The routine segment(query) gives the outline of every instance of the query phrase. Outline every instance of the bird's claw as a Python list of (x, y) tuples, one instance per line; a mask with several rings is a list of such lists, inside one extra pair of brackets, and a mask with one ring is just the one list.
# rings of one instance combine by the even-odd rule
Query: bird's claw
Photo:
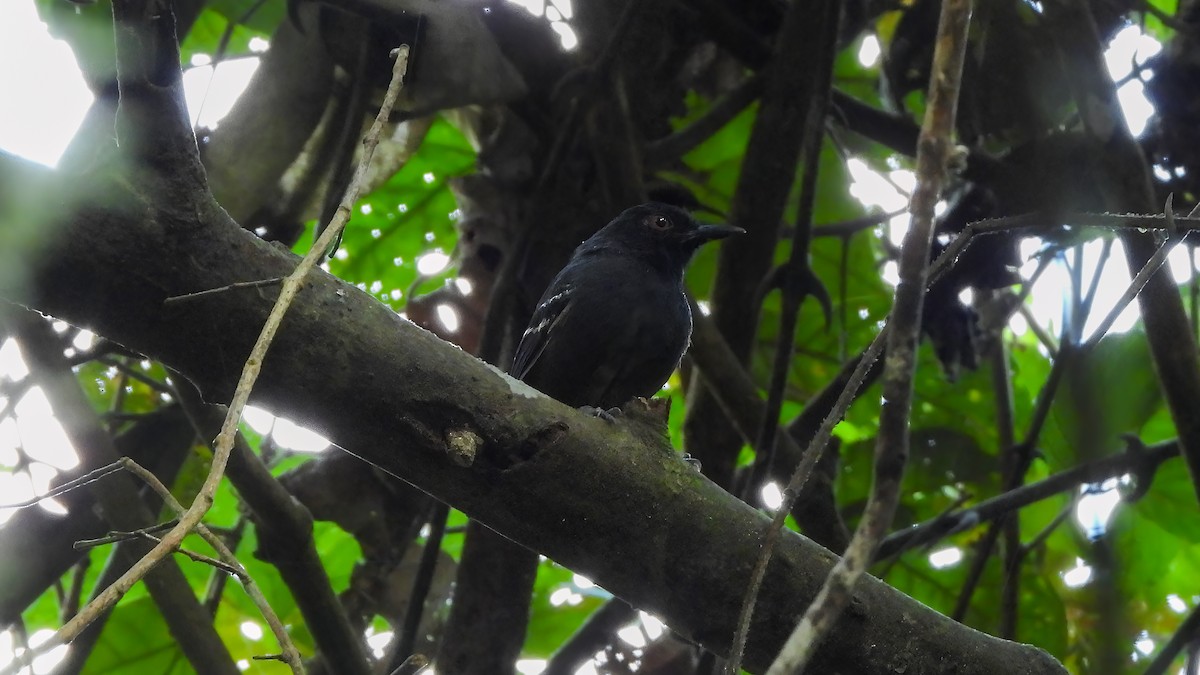
[(616, 423), (616, 417), (623, 414), (619, 407), (613, 407), (606, 410), (601, 408), (590, 406), (583, 406), (578, 409), (583, 413), (606, 421), (612, 423)]

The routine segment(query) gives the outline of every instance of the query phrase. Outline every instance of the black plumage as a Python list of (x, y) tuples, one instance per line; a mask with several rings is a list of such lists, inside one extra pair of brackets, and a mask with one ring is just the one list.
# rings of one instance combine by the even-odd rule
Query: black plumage
[(510, 374), (570, 406), (606, 409), (618, 406), (638, 396), (649, 397), (659, 390), (677, 366), (690, 341), (692, 319), (683, 284), (683, 272), (696, 250), (705, 243), (743, 230), (725, 225), (700, 225), (681, 209), (660, 203), (649, 203), (627, 209), (577, 248), (567, 264), (546, 289), (516, 351)]

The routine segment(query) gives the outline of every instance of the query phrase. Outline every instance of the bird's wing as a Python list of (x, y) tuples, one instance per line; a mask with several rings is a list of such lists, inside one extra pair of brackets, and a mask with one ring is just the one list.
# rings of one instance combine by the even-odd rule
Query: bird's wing
[(545, 349), (556, 326), (560, 325), (563, 319), (571, 311), (573, 288), (569, 283), (557, 287), (553, 293), (544, 298), (535, 311), (529, 326), (523, 335), (516, 352), (509, 374), (520, 380), (524, 379)]

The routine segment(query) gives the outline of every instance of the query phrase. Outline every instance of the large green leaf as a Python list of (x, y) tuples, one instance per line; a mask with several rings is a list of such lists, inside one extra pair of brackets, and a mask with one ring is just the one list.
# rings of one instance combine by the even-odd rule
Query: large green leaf
[(1056, 469), (1067, 468), (1078, 461), (1105, 456), (1123, 448), (1122, 434), (1139, 432), (1161, 405), (1161, 395), (1144, 334), (1138, 330), (1122, 334), (1105, 336), (1091, 352), (1078, 355), (1070, 362), (1052, 408), (1054, 417), (1070, 447), (1067, 456), (1047, 453), (1047, 458)]
[(194, 671), (180, 650), (179, 645), (169, 633), (158, 607), (147, 595), (134, 599), (125, 598), (110, 616), (82, 673), (88, 675), (143, 675), (147, 673), (170, 675), (186, 675)]
[[(417, 258), (435, 249), (450, 254), (457, 239), (455, 224), (458, 215), (457, 206), (449, 186), (450, 179), (470, 173), (475, 164), (475, 154), (464, 136), (444, 119), (438, 118), (429, 129), (419, 151), (390, 179), (360, 202), (346, 228), (339, 253), (328, 265), (335, 275), (355, 283), (381, 301), (397, 309), (401, 309), (412, 284), (418, 277)], [(445, 280), (452, 272), (454, 267), (449, 266), (435, 278)], [(310, 236), (300, 244), (306, 249), (312, 241)]]

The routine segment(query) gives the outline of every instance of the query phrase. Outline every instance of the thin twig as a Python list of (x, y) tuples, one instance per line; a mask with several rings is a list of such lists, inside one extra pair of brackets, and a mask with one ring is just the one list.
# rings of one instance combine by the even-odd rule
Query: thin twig
[[(252, 601), (259, 609), (275, 636), (282, 650), (282, 659), (298, 675), (303, 675), (305, 670), (301, 657), (282, 622), (272, 608), (255, 581), (246, 571), (233, 553), (217, 535), (201, 522), (196, 522), (195, 530), (218, 554), (221, 560), (216, 560), (187, 551), (176, 545), (172, 550), (237, 576)], [(128, 457), (124, 457), (117, 461), (122, 467), (142, 480), (163, 500), (164, 505), (179, 515), (182, 521), (188, 512), (174, 497), (166, 486), (153, 474)], [(146, 533), (147, 538), (157, 541), (156, 550), (164, 542)]]
[(83, 610), (39, 647), (44, 652), (71, 641), (89, 624), (109, 609), (162, 559), (178, 548), (184, 537), (198, 525), (212, 503), (232, 450), (241, 416), (268, 350), (283, 317), (300, 288), (304, 278), (343, 229), (350, 218), (352, 206), (359, 197), (369, 163), (402, 85), (408, 62), (409, 46), (403, 45), (397, 50), (393, 76), (378, 116), (364, 139), (364, 151), (359, 166), (333, 221), (313, 247), (284, 282), (276, 302), (244, 367), (220, 433), (215, 443), (210, 471), (191, 506), (180, 516), (178, 525), (164, 536), (162, 541), (107, 588), (97, 595)]
[(93, 470), (84, 475), (49, 490), (44, 494), (29, 499), (24, 501), (11, 504), (0, 504), (0, 508), (9, 509), (21, 509), (36, 505), (44, 500), (53, 498), (89, 484), (104, 477), (122, 470), (121, 466), (117, 463), (112, 463)]
[(85, 578), (92, 559), (88, 556), (83, 556), (73, 567), (71, 583), (60, 605), (60, 622), (65, 623), (78, 612), (82, 595)]
[(412, 657), (427, 598), (431, 589), (437, 565), (441, 556), (441, 546), (450, 509), (444, 502), (437, 502), (429, 519), (430, 529), (409, 597), (408, 605), (401, 629), (396, 635), (394, 655), (383, 663), (391, 664), (397, 658), (407, 659)]
[[(981, 580), (988, 561), (1002, 531), (1003, 523), (992, 522), (981, 538), (974, 543), (971, 558), (971, 563), (968, 569), (965, 580), (956, 599), (955, 606), (950, 614), (951, 618), (961, 622), (970, 606), (971, 599)], [(1001, 517), (1004, 521), (1013, 516), (1012, 512)]]
[[(172, 395), (173, 393), (167, 385), (130, 366), (124, 359), (103, 357), (95, 360), (96, 362), (110, 367), (115, 369), (129, 378), (139, 381), (158, 393)], [(124, 382), (118, 381), (118, 385), (122, 388), (125, 386)]]
[[(196, 562), (210, 566), (226, 574), (240, 577), (244, 575), (239, 572), (239, 568), (221, 560), (192, 551), (181, 547), (175, 550), (175, 553), (182, 555)], [(162, 540), (148, 533), (143, 532), (136, 535), (140, 537), (157, 544)]]
[(163, 302), (164, 306), (174, 304), (187, 302), (211, 295), (236, 290), (250, 288), (258, 288), (280, 284), (286, 279), (283, 277), (270, 278), (252, 281), (240, 282), (233, 283), (225, 286), (166, 298)]
[[(1035, 449), (1042, 430), (1049, 416), (1052, 404), (1068, 365), (1075, 359), (1078, 350), (1070, 340), (1068, 332), (1071, 326), (1064, 326), (1059, 353), (1041, 390), (1024, 441), (1010, 450), (1013, 461), (1011, 472), (1006, 474), (1004, 488), (1006, 492), (1016, 489), (1024, 478), (1036, 455)], [(997, 521), (990, 523), (985, 535), (976, 544), (974, 558), (965, 583), (960, 592), (952, 617), (959, 621), (965, 615), (974, 592), (980, 580), (987, 560), (995, 545), (1005, 518), (1012, 517), (1006, 514)]]
[(822, 454), (832, 435), (833, 428), (845, 415), (872, 366), (882, 351), (888, 331), (886, 325), (866, 350), (835, 403), (808, 444), (797, 467), (783, 492), (783, 500), (764, 534), (759, 556), (751, 573), (731, 649), (730, 665), (739, 661), (744, 650), (757, 597), (770, 559), (786, 519)]
[[(230, 575), (214, 574), (209, 579), (204, 590), (202, 605), (210, 617), (215, 619)], [(244, 514), (239, 513), (239, 517), (231, 531), (227, 533), (223, 539), (231, 549), (236, 551), (246, 531), (248, 519)], [(310, 625), (310, 631), (314, 628)]]
[(84, 539), (74, 542), (73, 548), (77, 550), (86, 549), (141, 537), (147, 534), (155, 534), (172, 529), (177, 523), (176, 519), (133, 531), (121, 532), (109, 532), (106, 536), (93, 539)]
[[(1096, 482), (1132, 471), (1143, 465), (1154, 466), (1178, 454), (1177, 442), (1173, 440), (1153, 446), (1147, 453), (1130, 452), (1107, 457), (1075, 467), (1035, 483), (1020, 487), (1015, 487), (956, 514), (951, 518), (937, 518), (894, 533), (885, 539), (879, 550), (880, 559), (891, 556), (933, 540), (991, 520), (1087, 482)], [(1061, 377), (1053, 369), (1040, 395), (1030, 434), (1024, 442), (1005, 452), (1025, 451), (1024, 462), (1033, 455), (1024, 448), (1037, 441), (1031, 432), (1039, 429), (1049, 411), (1053, 391)]]
[[(1065, 333), (1073, 344), (1079, 344), (1082, 340), (1082, 329), (1084, 320), (1082, 280), (1083, 274), (1083, 243), (1078, 243), (1071, 247), (1074, 254), (1072, 263), (1063, 252), (1062, 258), (1070, 279), (1069, 308), (1064, 308), (1064, 325), (1066, 329)], [(1098, 279), (1098, 274), (1093, 280)]]
[[(1034, 212), (972, 222), (958, 235), (932, 265), (929, 275), (929, 283), (934, 283), (951, 268), (957, 259), (975, 238), (986, 235), (1023, 230), (1061, 231), (1060, 222), (1077, 227), (1088, 227), (1110, 229), (1115, 231), (1132, 230), (1167, 230), (1166, 216), (1162, 214), (1140, 214), (1134, 213), (1120, 214), (1077, 212), (1054, 216), (1052, 223), (1044, 213)], [(1175, 228), (1181, 231), (1200, 230), (1200, 213), (1194, 212), (1186, 217), (1174, 217)]]
[(194, 127), (198, 127), (199, 119), (202, 114), (214, 81), (217, 68), (224, 60), (231, 40), (236, 27), (246, 23), (264, 5), (266, 0), (256, 0), (243, 14), (233, 20), (227, 20), (225, 29), (219, 39), (217, 48), (210, 63), (211, 69), (204, 92), (192, 123)]
[(889, 212), (882, 212), (848, 220), (831, 223), (814, 227), (812, 234), (813, 238), (826, 237), (847, 237), (862, 231), (882, 225), (891, 219), (906, 212), (906, 210), (900, 210)]
[[(1113, 238), (1105, 238), (1103, 242), (1100, 256), (1093, 269), (1088, 290), (1081, 303), (1081, 313), (1079, 325), (1080, 334), (1078, 338), (1082, 339), (1082, 330), (1087, 319), (1090, 315), (1104, 269), (1111, 255)], [(1082, 249), (1077, 263), (1082, 269)]]
[(971, 0), (945, 0), (942, 4), (924, 121), (918, 142), (917, 183), (911, 202), (912, 223), (904, 241), (899, 266), (899, 280), (892, 312), (882, 386), (884, 402), (881, 408), (872, 489), (863, 517), (844, 555), (834, 566), (824, 584), (769, 669), (767, 675), (782, 675), (802, 672), (850, 599), (853, 588), (872, 560), (877, 547), (894, 516), (908, 452), (908, 429), (923, 301), (928, 275), (929, 252), (933, 237), (935, 208), (947, 168), (972, 7)]
[(761, 95), (763, 88), (763, 79), (761, 75), (752, 75), (715, 103), (701, 116), (692, 123), (670, 135), (648, 144), (645, 153), (649, 165), (664, 165), (677, 160), (707, 140), (724, 127)]
[(1022, 304), (1018, 306), (1018, 311), (1025, 320), (1028, 327), (1041, 344), (1046, 350), (1048, 356), (1052, 359), (1057, 358), (1060, 346), (1058, 342), (1037, 320), (1029, 306)]
[(1070, 515), (1074, 509), (1075, 505), (1075, 501), (1070, 499), (1053, 519), (1027, 543), (1022, 546), (1020, 550), (1020, 556), (1023, 557), (1038, 549), (1049, 537)]
[(1095, 331), (1081, 347), (1081, 351), (1086, 352), (1094, 348), (1105, 335), (1126, 307), (1138, 296), (1152, 276), (1158, 272), (1181, 237), (1173, 232), (1175, 228), (1175, 219), (1172, 212), (1172, 199), (1169, 195), (1164, 207), (1164, 214), (1168, 235), (1131, 281), (1128, 287)]
[[(954, 500), (928, 523), (933, 528), (943, 527), (950, 528), (960, 521), (962, 514), (961, 507), (975, 497), (972, 493), (965, 492), (959, 492)], [(882, 555), (882, 547), (871, 564), (876, 564), (887, 561), (889, 565), (877, 575), (882, 579), (886, 578), (887, 573), (898, 559), (898, 553), (902, 552), (897, 550), (897, 555)], [(927, 553), (940, 540), (931, 538), (919, 544), (913, 544), (914, 547), (920, 544), (922, 553)]]

